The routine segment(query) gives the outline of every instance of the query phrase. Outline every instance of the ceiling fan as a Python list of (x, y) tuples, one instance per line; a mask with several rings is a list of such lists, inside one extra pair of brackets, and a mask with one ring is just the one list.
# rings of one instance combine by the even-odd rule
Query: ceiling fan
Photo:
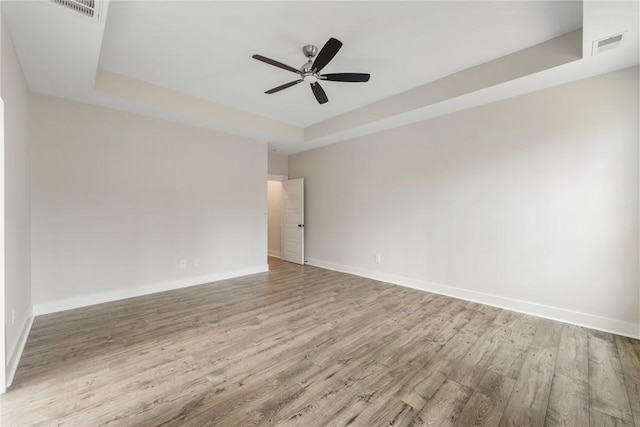
[(320, 72), (333, 58), (342, 46), (341, 42), (334, 38), (330, 38), (319, 52), (317, 47), (313, 45), (305, 45), (302, 49), (304, 54), (307, 58), (307, 62), (299, 69), (297, 69), (269, 58), (259, 55), (253, 55), (252, 58), (297, 74), (300, 78), (296, 80), (282, 85), (266, 91), (265, 94), (272, 94), (295, 85), (302, 82), (310, 83), (312, 91), (319, 104), (323, 104), (328, 102), (327, 95), (318, 82), (324, 80), (342, 82), (366, 82), (370, 79), (370, 74), (360, 73), (344, 73), (320, 74)]

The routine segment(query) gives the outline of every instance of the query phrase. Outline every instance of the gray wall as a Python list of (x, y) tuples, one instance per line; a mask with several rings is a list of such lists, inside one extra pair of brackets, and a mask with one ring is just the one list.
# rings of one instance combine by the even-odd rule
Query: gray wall
[(306, 190), (306, 253), (310, 263), (505, 307), (636, 336), (640, 335), (638, 205), (639, 201), (638, 132), (638, 67), (576, 82), (341, 143), (290, 156), (289, 178), (305, 177)]
[[(267, 148), (265, 143), (165, 121), (42, 95), (33, 95), (32, 100), (32, 278), (34, 310), (37, 314), (145, 293), (201, 283), (266, 270)], [(185, 260), (184, 268), (180, 267), (180, 260)]]
[(288, 156), (283, 154), (272, 152), (270, 151), (268, 154), (268, 173), (273, 175), (288, 176)]
[[(2, 74), (1, 89), (5, 107), (4, 132), (4, 200), (5, 300), (5, 314), (7, 365), (11, 366), (10, 371), (15, 368), (18, 344), (31, 318), (30, 253), (30, 162), (29, 153), (30, 147), (29, 124), (29, 91), (7, 27), (3, 22), (2, 27)], [(15, 311), (15, 322), (12, 321), (12, 310)]]

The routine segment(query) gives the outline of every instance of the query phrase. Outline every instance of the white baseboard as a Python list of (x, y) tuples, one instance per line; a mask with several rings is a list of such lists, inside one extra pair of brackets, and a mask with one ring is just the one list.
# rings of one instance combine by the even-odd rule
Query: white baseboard
[(279, 251), (268, 250), (268, 256), (274, 257), (281, 258), (281, 252)]
[(103, 303), (140, 296), (209, 283), (269, 271), (268, 265), (262, 265), (254, 267), (202, 276), (190, 277), (152, 285), (141, 286), (128, 289), (122, 289), (114, 291), (97, 293), (84, 296), (41, 303), (34, 305), (33, 312), (35, 316), (47, 314)]
[(6, 372), (6, 384), (8, 388), (11, 385), (28, 338), (34, 319), (33, 310), (30, 310), (22, 325), (18, 339), (14, 344), (12, 349), (8, 352), (8, 360)]
[(363, 269), (358, 267), (348, 266), (312, 258), (307, 258), (307, 263), (314, 266), (355, 275), (389, 283), (479, 303), (509, 310), (576, 325), (633, 338), (640, 339), (640, 324), (583, 313), (557, 307), (550, 306), (479, 292), (464, 289), (416, 279)]

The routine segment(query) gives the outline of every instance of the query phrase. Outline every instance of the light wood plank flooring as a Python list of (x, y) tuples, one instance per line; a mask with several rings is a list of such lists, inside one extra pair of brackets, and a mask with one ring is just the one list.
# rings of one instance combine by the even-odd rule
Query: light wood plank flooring
[(12, 387), (0, 399), (0, 423), (4, 426), (58, 425), (73, 426), (251, 426), (260, 425), (305, 426), (407, 426), (411, 425), (490, 426), (633, 426), (640, 426), (640, 341), (308, 266), (302, 267), (270, 259), (272, 272), (38, 317), (35, 322)]

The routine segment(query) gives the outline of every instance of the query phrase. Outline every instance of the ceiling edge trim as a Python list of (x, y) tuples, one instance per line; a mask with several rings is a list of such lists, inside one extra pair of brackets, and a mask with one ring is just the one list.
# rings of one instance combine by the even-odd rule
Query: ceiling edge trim
[(168, 89), (127, 76), (99, 68), (96, 74), (95, 91), (104, 94), (127, 100), (137, 104), (160, 109), (182, 116), (188, 116), (218, 124), (220, 128), (231, 129), (236, 131), (231, 133), (260, 135), (265, 139), (279, 139), (296, 142), (302, 142), (304, 137), (304, 129), (278, 121), (196, 97)]
[(305, 130), (305, 141), (321, 140), (354, 128), (371, 125), (378, 121), (405, 114), (491, 87), (581, 59), (582, 55), (582, 30), (580, 29), (531, 47), (461, 71), (426, 84), (308, 127)]

